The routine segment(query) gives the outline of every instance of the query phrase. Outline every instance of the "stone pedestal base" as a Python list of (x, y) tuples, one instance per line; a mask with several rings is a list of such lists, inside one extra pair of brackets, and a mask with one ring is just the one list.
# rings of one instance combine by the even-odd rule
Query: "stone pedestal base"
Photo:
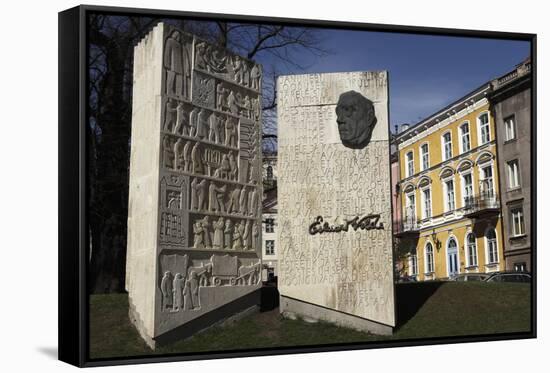
[(298, 316), (309, 322), (316, 320), (320, 320), (332, 323), (342, 327), (354, 329), (359, 331), (368, 332), (379, 335), (392, 335), (393, 331), (393, 327), (379, 323), (366, 319), (348, 314), (309, 303), (280, 295), (280, 312), (284, 317), (295, 318)]

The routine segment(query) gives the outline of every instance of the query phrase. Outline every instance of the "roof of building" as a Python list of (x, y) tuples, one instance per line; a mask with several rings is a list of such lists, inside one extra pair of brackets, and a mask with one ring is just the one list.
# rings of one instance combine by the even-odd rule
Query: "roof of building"
[(418, 122), (402, 132), (395, 135), (394, 139), (396, 143), (400, 143), (417, 134), (427, 129), (463, 108), (464, 105), (468, 105), (477, 101), (487, 96), (492, 90), (512, 81), (519, 77), (531, 72), (531, 58), (529, 57), (514, 67), (514, 69), (499, 77), (486, 82), (477, 88), (471, 91), (462, 97), (454, 101), (445, 107)]

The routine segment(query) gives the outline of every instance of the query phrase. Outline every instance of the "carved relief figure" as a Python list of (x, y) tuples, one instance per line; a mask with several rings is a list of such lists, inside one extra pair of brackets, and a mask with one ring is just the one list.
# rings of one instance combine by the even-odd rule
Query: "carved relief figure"
[(204, 170), (202, 162), (201, 153), (198, 142), (196, 142), (193, 147), (191, 153), (192, 168), (192, 172), (196, 174), (203, 174)]
[(239, 199), (241, 191), (241, 189), (237, 186), (230, 193), (228, 205), (226, 211), (228, 213), (239, 213)]
[(204, 42), (200, 42), (202, 43), (197, 44), (196, 49), (195, 65), (197, 69), (207, 70), (207, 63), (205, 54), (206, 50), (206, 45)]
[(196, 131), (196, 136), (200, 139), (206, 139), (208, 138), (209, 126), (209, 115), (207, 111), (203, 109), (201, 109), (198, 116), (198, 121)]
[(182, 155), (183, 159), (183, 163), (184, 167), (183, 170), (188, 172), (191, 171), (191, 159), (190, 155), (191, 145), (191, 141), (187, 141), (184, 146)]
[(241, 250), (243, 244), (242, 239), (244, 231), (244, 227), (242, 222), (240, 222), (234, 226), (232, 241), (233, 241), (232, 249), (235, 250)]
[(193, 108), (190, 114), (189, 125), (189, 130), (188, 135), (194, 137), (195, 137), (197, 132), (198, 118), (199, 109), (197, 108)]
[(194, 242), (193, 247), (196, 249), (201, 249), (205, 247), (204, 244), (204, 229), (202, 225), (202, 221), (201, 220), (197, 220), (193, 225)]
[(231, 150), (228, 154), (229, 166), (230, 171), (229, 178), (231, 180), (237, 180), (237, 163), (232, 151)]
[(248, 182), (251, 183), (255, 184), (258, 182), (257, 181), (256, 177), (259, 170), (258, 169), (258, 165), (257, 156), (255, 153), (254, 156), (250, 161), (249, 163), (250, 165)]
[(247, 192), (245, 187), (243, 187), (240, 193), (239, 201), (240, 211), (241, 215), (246, 215), (248, 210), (247, 209)]
[(223, 248), (224, 240), (224, 218), (220, 217), (217, 221), (213, 222), (214, 233), (213, 246), (214, 249), (221, 249)]
[(243, 60), (242, 63), (242, 68), (243, 74), (242, 72), (243, 79), (242, 84), (245, 86), (249, 86), (250, 76), (250, 74), (248, 64), (247, 62)]
[(252, 221), (248, 220), (245, 225), (245, 227), (243, 233), (243, 244), (244, 250), (249, 250), (251, 246), (251, 222)]
[(255, 251), (258, 249), (259, 245), (259, 233), (260, 235), (258, 223), (256, 222), (253, 223), (252, 234), (253, 238), (252, 239), (252, 245), (251, 249)]
[(184, 304), (184, 309), (195, 309), (200, 308), (198, 290), (199, 292), (199, 280), (196, 271), (190, 271), (185, 287), (188, 289), (183, 293), (187, 293), (188, 297), (186, 297), (185, 301), (188, 302), (187, 307)]
[(170, 95), (181, 95), (185, 97), (189, 97), (190, 74), (190, 61), (187, 48), (182, 46), (182, 35), (177, 31), (173, 31), (169, 38), (166, 40), (164, 54), (164, 66), (167, 72), (166, 83), (166, 92)]
[(175, 169), (180, 170), (184, 170), (185, 165), (184, 156), (184, 149), (185, 145), (183, 139), (179, 138), (176, 142), (174, 146), (175, 165)]
[(173, 311), (178, 311), (182, 309), (183, 307), (184, 300), (184, 296), (183, 292), (185, 281), (181, 273), (177, 273), (173, 281), (172, 292), (173, 290)]
[(225, 221), (224, 232), (224, 248), (231, 248), (232, 242), (232, 237), (233, 227), (232, 223), (230, 219), (226, 219)]
[(260, 108), (259, 99), (256, 98), (255, 100), (254, 97), (251, 101), (252, 119), (257, 120), (255, 121), (259, 120), (260, 116)]
[(164, 130), (170, 132), (174, 132), (174, 129), (176, 125), (177, 119), (177, 106), (178, 106), (175, 100), (169, 98), (166, 102), (165, 107), (165, 114), (164, 127), (163, 125)]
[(258, 210), (258, 193), (257, 188), (253, 188), (253, 189), (252, 193), (249, 193), (248, 208), (248, 214), (252, 216), (256, 216), (257, 208)]
[(230, 168), (230, 164), (229, 159), (227, 154), (224, 154), (222, 158), (221, 164), (219, 170), (219, 177), (223, 179), (227, 179), (229, 178)]
[(345, 147), (356, 149), (361, 149), (367, 146), (369, 142), (377, 120), (375, 113), (373, 102), (368, 99), (361, 94), (355, 91), (349, 91), (340, 95), (336, 109), (338, 129), (342, 143)]
[(197, 191), (198, 201), (197, 210), (202, 211), (200, 210), (205, 210), (206, 197), (208, 181), (204, 179), (197, 183)]
[(163, 139), (163, 151), (164, 167), (172, 169), (173, 167), (174, 169), (174, 153), (171, 145), (171, 141), (169, 137), (166, 135)]
[(231, 90), (227, 98), (227, 103), (229, 110), (232, 114), (237, 115), (239, 114), (239, 110), (238, 106), (237, 99), (233, 91)]
[(185, 110), (184, 111), (184, 106), (182, 102), (179, 102), (176, 108), (176, 126), (174, 130), (174, 133), (181, 135), (187, 135), (188, 133), (188, 129), (189, 125), (188, 116)]
[(223, 201), (224, 194), (226, 190), (226, 184), (222, 187), (217, 187), (214, 182), (211, 182), (209, 188), (209, 210), (214, 212), (218, 211), (219, 212), (225, 212), (225, 207)]
[(172, 292), (172, 274), (170, 271), (166, 271), (161, 281), (162, 304), (163, 305), (161, 306), (163, 310), (169, 309), (172, 305), (173, 304), (172, 299), (173, 301)]
[(226, 99), (227, 93), (227, 89), (225, 88), (221, 82), (217, 84), (217, 90), (216, 103), (218, 110), (222, 110), (223, 111), (227, 106), (227, 97)]
[(221, 124), (222, 120), (218, 113), (213, 113), (210, 117), (210, 130), (209, 135), (208, 137), (209, 141), (214, 142), (220, 144), (222, 143), (221, 136)]
[(209, 217), (205, 215), (201, 221), (201, 223), (203, 230), (204, 240), (204, 244), (207, 248), (211, 248), (212, 246), (210, 232), (210, 226)]
[(224, 73), (227, 71), (226, 64), (228, 57), (225, 52), (220, 49), (209, 49), (207, 54), (208, 58), (208, 63), (209, 71), (213, 71), (217, 73)]
[(254, 64), (250, 72), (251, 86), (252, 89), (259, 90), (260, 88), (261, 73), (261, 69), (260, 65)]
[(244, 76), (244, 69), (243, 71), (244, 62), (239, 56), (235, 56), (234, 59), (232, 66), (234, 74), (233, 79), (239, 84), (243, 84)]
[(225, 145), (227, 146), (236, 147), (237, 145), (237, 139), (236, 137), (237, 133), (237, 129), (235, 124), (231, 118), (227, 117), (225, 123)]

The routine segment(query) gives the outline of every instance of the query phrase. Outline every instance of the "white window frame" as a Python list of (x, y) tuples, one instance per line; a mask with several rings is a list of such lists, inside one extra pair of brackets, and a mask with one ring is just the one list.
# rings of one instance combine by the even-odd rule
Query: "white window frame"
[(418, 258), (416, 254), (412, 254), (409, 258), (409, 276), (417, 276), (418, 274)]
[(508, 189), (515, 189), (520, 187), (521, 185), (520, 180), (519, 159), (514, 159), (506, 162), (507, 166), (508, 180)]
[[(477, 116), (478, 132), (478, 146), (480, 146), (486, 144), (490, 142), (492, 137), (491, 135), (490, 120), (490, 116), (488, 111), (484, 111)], [(489, 137), (488, 141), (483, 141), (482, 132), (482, 125), (481, 118), (485, 115), (487, 115), (487, 129), (488, 137)]]
[[(447, 213), (456, 210), (456, 190), (454, 176), (453, 174), (452, 176), (442, 179), (444, 195), (444, 212)], [(453, 209), (449, 209), (448, 190), (447, 182), (452, 181), (453, 185), (453, 194), (452, 192), (453, 200)]]
[[(425, 142), (420, 147), (420, 166), (422, 171), (427, 169), (430, 167), (429, 152), (429, 143)], [(425, 152), (423, 151), (423, 147), (426, 146), (427, 151)], [(427, 165), (424, 164), (425, 162), (424, 163), (425, 157), (427, 160)]]
[(517, 127), (515, 117), (515, 115), (511, 115), (504, 119), (505, 135), (505, 141), (509, 141), (514, 140), (517, 138)]
[[(265, 243), (265, 255), (275, 255), (275, 240), (266, 240)], [(270, 245), (270, 244), (272, 244), (271, 248)], [(268, 251), (270, 250), (271, 252)]]
[(474, 180), (472, 171), (471, 169), (460, 173), (461, 188), (461, 192), (462, 202), (461, 207), (466, 207), (466, 187), (465, 178), (470, 175), (471, 183), (471, 193), (470, 197), (474, 198), (475, 196)]
[(491, 160), (479, 165), (478, 166), (478, 175), (479, 189), (480, 187), (479, 193), (481, 197), (482, 193), (481, 187), (482, 183), (485, 179), (484, 174), (484, 169), (490, 167), (491, 169), (491, 189), (493, 192), (493, 197), (497, 198), (496, 197), (495, 180), (495, 173), (494, 162), (495, 161)]
[[(469, 151), (472, 149), (471, 142), (470, 124), (469, 121), (465, 121), (459, 126), (460, 138), (459, 144), (460, 152), (461, 154)], [(466, 126), (467, 130), (468, 145), (468, 149), (464, 149), (464, 141), (465, 133), (463, 130), (463, 126)]]
[[(442, 160), (443, 162), (453, 158), (452, 139), (452, 132), (449, 130), (442, 134), (441, 137)], [(446, 150), (446, 144), (445, 137), (447, 134), (449, 135), (450, 155), (449, 157), (445, 156), (447, 155)]]
[(445, 250), (445, 259), (447, 271), (447, 277), (450, 277), (449, 255), (449, 243), (453, 240), (454, 240), (456, 244), (457, 262), (457, 270), (456, 274), (460, 274), (461, 273), (460, 258), (460, 245), (458, 240), (457, 237), (451, 234), (448, 238), (446, 243)]
[[(424, 247), (424, 256), (425, 274), (431, 274), (435, 272), (435, 262), (434, 245), (429, 241), (427, 241)], [(430, 261), (430, 257), (428, 254), (428, 246), (432, 247), (431, 248), (431, 264)]]
[[(478, 267), (479, 263), (477, 247), (477, 240), (474, 233), (472, 231), (468, 231), (465, 236), (465, 253), (468, 266), (469, 267)], [(475, 263), (472, 263), (470, 252), (471, 248), (470, 241), (469, 243), (469, 238), (471, 235), (474, 239), (473, 246), (474, 251)]]
[[(421, 189), (421, 211), (422, 219), (428, 219), (432, 218), (433, 214), (433, 201), (431, 188), (429, 185), (422, 188)], [(430, 195), (429, 206), (429, 214), (426, 214), (426, 201), (425, 194), (426, 190)]]
[[(406, 160), (406, 177), (410, 177), (410, 176), (414, 175), (414, 153), (411, 149), (411, 151), (407, 152), (405, 156)], [(412, 171), (410, 167), (410, 166), (412, 165)], [(409, 160), (409, 156), (410, 154), (410, 158)]]
[[(485, 243), (485, 247), (486, 261), (487, 265), (494, 265), (499, 263), (499, 250), (498, 235), (496, 229), (493, 227), (489, 227), (485, 232), (484, 239)], [(492, 229), (495, 233), (495, 238), (494, 240), (496, 248), (495, 247), (496, 257), (496, 261), (491, 262), (490, 259), (490, 250), (489, 246), (488, 233)]]
[[(524, 216), (523, 207), (521, 206), (517, 206), (519, 207), (514, 207), (510, 209), (510, 213), (512, 230), (512, 237), (516, 237), (525, 235), (525, 220)], [(516, 231), (516, 212), (519, 213), (518, 218), (519, 216), (520, 228), (520, 232)]]
[(273, 218), (266, 218), (265, 223), (265, 233), (274, 233), (275, 231), (275, 219)]
[(413, 190), (405, 194), (406, 198), (405, 203), (405, 219), (407, 219), (411, 218), (408, 214), (411, 206), (410, 201), (411, 197), (413, 198), (414, 202), (413, 208), (412, 211), (414, 216), (412, 217), (415, 222), (417, 220), (416, 207), (416, 190), (413, 189)]

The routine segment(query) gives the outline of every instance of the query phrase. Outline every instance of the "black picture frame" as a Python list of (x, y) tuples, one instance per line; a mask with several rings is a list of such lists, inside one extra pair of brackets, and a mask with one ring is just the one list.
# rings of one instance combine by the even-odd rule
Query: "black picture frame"
[[(81, 367), (226, 358), (380, 348), (536, 338), (537, 334), (536, 312), (537, 270), (536, 252), (537, 242), (536, 140), (537, 118), (537, 38), (536, 34), (392, 25), (249, 16), (162, 10), (95, 6), (83, 5), (60, 12), (58, 20), (59, 93), (58, 101), (59, 117), (59, 231), (58, 261), (59, 265), (59, 316), (59, 360)], [(531, 144), (532, 179), (531, 188), (532, 202), (531, 215), (532, 237), (532, 269), (533, 279), (531, 289), (531, 332), (482, 335), (462, 337), (444, 337), (361, 343), (246, 350), (154, 356), (130, 356), (123, 358), (101, 359), (90, 359), (88, 353), (89, 320), (88, 291), (86, 272), (89, 254), (89, 242), (87, 201), (87, 136), (85, 128), (87, 124), (87, 16), (91, 13), (98, 13), (116, 15), (160, 16), (170, 18), (185, 18), (309, 26), (325, 28), (377, 31), (426, 35), (453, 36), (527, 41), (531, 43), (532, 79), (531, 114)]]

